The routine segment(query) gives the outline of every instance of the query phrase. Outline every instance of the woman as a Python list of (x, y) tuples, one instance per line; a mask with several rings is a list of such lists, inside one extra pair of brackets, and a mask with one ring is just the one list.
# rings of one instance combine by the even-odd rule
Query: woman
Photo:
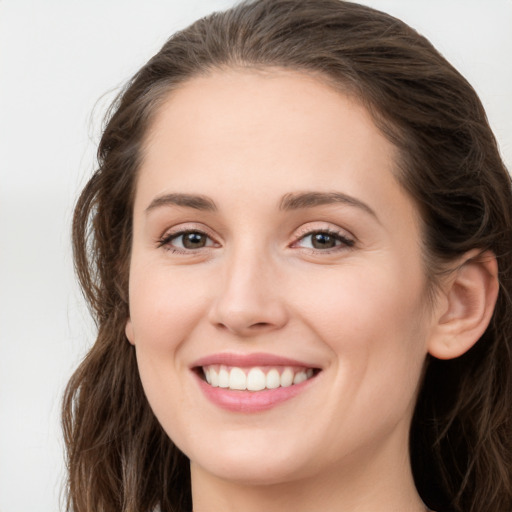
[(74, 239), (77, 272), (98, 324), (98, 339), (69, 384), (63, 408), (69, 467), (69, 504), (75, 511), (226, 510), (309, 510), (506, 511), (512, 509), (510, 305), (512, 237), (512, 198), (510, 181), (478, 98), (467, 82), (424, 39), (400, 21), (370, 8), (336, 0), (259, 0), (203, 19), (173, 37), (135, 76), (114, 105), (99, 148), (99, 168), (82, 193), (75, 210)]

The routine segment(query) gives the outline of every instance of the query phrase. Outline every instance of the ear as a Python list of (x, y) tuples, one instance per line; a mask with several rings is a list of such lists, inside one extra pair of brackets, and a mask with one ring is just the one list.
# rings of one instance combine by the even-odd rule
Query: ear
[(133, 329), (131, 318), (128, 318), (126, 322), (125, 329), (125, 333), (128, 340), (132, 345), (135, 345)]
[(440, 359), (452, 359), (460, 356), (469, 350), (479, 339), (483, 334), (488, 326), (492, 316), (496, 302), (499, 288), (498, 277), (498, 267), (495, 255), (490, 250), (482, 253), (478, 250), (474, 250), (465, 254), (456, 270), (449, 275), (445, 283), (441, 286), (442, 290), (436, 309), (436, 315), (434, 329), (428, 342), (428, 350), (431, 355)]

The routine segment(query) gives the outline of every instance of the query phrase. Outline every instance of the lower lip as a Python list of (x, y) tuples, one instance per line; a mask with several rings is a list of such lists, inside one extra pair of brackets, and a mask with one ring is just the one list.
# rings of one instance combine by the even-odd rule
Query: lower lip
[(211, 402), (220, 407), (231, 412), (248, 413), (258, 412), (268, 410), (296, 396), (305, 390), (316, 378), (316, 376), (297, 384), (286, 387), (281, 387), (274, 389), (267, 389), (259, 391), (239, 391), (216, 387), (210, 385), (195, 374), (197, 380), (202, 391)]

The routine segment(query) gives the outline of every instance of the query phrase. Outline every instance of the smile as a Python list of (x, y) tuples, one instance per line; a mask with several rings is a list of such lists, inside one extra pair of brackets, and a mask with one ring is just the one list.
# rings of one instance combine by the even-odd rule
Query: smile
[(210, 365), (202, 367), (204, 378), (210, 386), (240, 391), (246, 390), (255, 392), (267, 389), (271, 389), (284, 388), (299, 384), (311, 378), (315, 375), (315, 370), (311, 368), (286, 366), (266, 367), (259, 366), (250, 368), (232, 367), (224, 365)]
[(219, 353), (204, 357), (194, 362), (190, 368), (203, 395), (212, 403), (222, 409), (238, 413), (254, 413), (265, 411), (306, 392), (318, 379), (323, 368), (316, 365), (278, 355), (259, 353), (247, 354)]

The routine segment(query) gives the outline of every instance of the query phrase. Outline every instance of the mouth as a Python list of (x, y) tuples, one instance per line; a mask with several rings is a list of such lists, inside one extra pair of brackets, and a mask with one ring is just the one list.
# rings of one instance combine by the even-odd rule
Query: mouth
[(190, 368), (195, 377), (200, 389), (205, 397), (216, 406), (233, 413), (256, 413), (266, 411), (305, 393), (317, 381), (317, 377), (323, 369), (297, 360), (271, 354), (257, 353), (250, 354), (218, 353), (197, 360)]
[(282, 365), (245, 367), (220, 364), (211, 364), (195, 367), (194, 370), (201, 380), (205, 382), (210, 386), (214, 388), (221, 388), (236, 391), (245, 391), (256, 392), (266, 390), (271, 390), (296, 386), (315, 377), (320, 371), (320, 369), (311, 367)]

